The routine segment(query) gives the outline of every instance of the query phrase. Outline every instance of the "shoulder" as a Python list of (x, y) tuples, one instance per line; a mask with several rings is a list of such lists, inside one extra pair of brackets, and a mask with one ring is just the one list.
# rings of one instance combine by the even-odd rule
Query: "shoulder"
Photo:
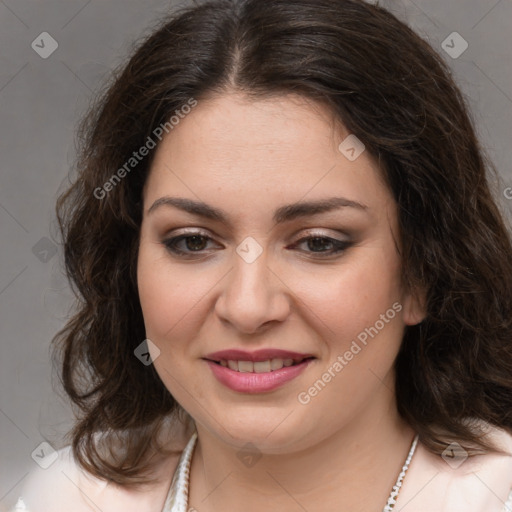
[(45, 469), (36, 466), (32, 467), (29, 474), (25, 479), (19, 494), (29, 512), (44, 512), (52, 510), (58, 511), (63, 510), (73, 504), (73, 508), (78, 512), (94, 510), (94, 501), (89, 502), (88, 497), (93, 500), (107, 487), (107, 483), (88, 475), (79, 468), (72, 455), (71, 446), (56, 451), (57, 458)]
[(29, 474), (25, 479), (18, 494), (25, 505), (27, 512), (80, 512), (133, 512), (153, 512), (162, 510), (171, 480), (178, 464), (182, 449), (176, 448), (173, 454), (169, 456), (154, 469), (155, 483), (141, 490), (131, 490), (114, 483), (96, 477), (82, 469), (73, 457), (71, 445), (56, 451), (57, 457), (46, 470), (37, 466), (31, 469)]
[(442, 456), (432, 454), (422, 443), (418, 444), (417, 451), (412, 461), (397, 503), (407, 510), (414, 510), (414, 512), (429, 512), (433, 510), (440, 512), (503, 512), (512, 490), (512, 435), (506, 431), (489, 426), (487, 430), (489, 437), (497, 447), (503, 450), (503, 454), (493, 453), (470, 456), (456, 443), (449, 447)]

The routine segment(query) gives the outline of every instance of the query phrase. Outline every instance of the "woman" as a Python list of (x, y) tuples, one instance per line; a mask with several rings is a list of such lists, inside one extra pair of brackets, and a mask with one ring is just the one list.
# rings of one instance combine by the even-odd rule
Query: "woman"
[(388, 12), (358, 0), (213, 1), (184, 11), (167, 21), (140, 46), (86, 120), (76, 182), (58, 199), (57, 212), (63, 234), (67, 270), (81, 300), (75, 315), (55, 339), (65, 390), (80, 410), (70, 446), (47, 472), (31, 476), (22, 494), (28, 510), (251, 511), (505, 511), (512, 486), (512, 247), (509, 233), (488, 188), (485, 163), (461, 95), (441, 59), (430, 46)]

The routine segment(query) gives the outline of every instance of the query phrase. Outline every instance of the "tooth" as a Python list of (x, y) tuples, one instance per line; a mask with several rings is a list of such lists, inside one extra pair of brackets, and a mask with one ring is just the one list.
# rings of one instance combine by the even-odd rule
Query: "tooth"
[(254, 366), (252, 361), (238, 361), (238, 371), (241, 372), (253, 372), (254, 370)]
[(255, 373), (259, 373), (270, 372), (271, 370), (271, 364), (269, 360), (265, 361), (257, 362), (254, 362), (254, 371)]
[(294, 363), (294, 359), (282, 359), (277, 358), (269, 360), (256, 362), (246, 361), (224, 360), (218, 361), (222, 366), (230, 368), (232, 370), (244, 373), (265, 373), (278, 370), (284, 367), (292, 366)]
[(270, 363), (270, 367), (272, 371), (278, 370), (282, 368), (283, 366), (283, 360), (281, 359), (272, 359)]
[(237, 361), (229, 360), (227, 362), (228, 366), (231, 370), (238, 371), (239, 369), (238, 363)]

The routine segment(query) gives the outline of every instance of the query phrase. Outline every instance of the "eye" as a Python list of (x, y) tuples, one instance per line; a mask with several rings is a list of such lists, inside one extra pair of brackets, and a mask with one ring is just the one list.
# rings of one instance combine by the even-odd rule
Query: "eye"
[(316, 254), (321, 257), (330, 256), (342, 252), (351, 246), (352, 242), (338, 240), (333, 238), (317, 235), (305, 237), (296, 242), (291, 246), (294, 248), (306, 244), (307, 249), (304, 252)]
[[(189, 257), (202, 256), (212, 251), (207, 245), (214, 240), (207, 235), (201, 232), (190, 232), (167, 239), (162, 242), (169, 252), (177, 256)], [(342, 252), (351, 246), (352, 242), (339, 240), (317, 234), (302, 238), (290, 246), (293, 249), (305, 245), (306, 249), (300, 249), (301, 252), (308, 253), (314, 257), (328, 257)], [(215, 244), (218, 248), (220, 244)]]
[(170, 252), (177, 255), (189, 256), (194, 256), (194, 254), (202, 255), (207, 247), (209, 241), (213, 241), (210, 237), (200, 232), (190, 233), (184, 234), (164, 240), (162, 243)]

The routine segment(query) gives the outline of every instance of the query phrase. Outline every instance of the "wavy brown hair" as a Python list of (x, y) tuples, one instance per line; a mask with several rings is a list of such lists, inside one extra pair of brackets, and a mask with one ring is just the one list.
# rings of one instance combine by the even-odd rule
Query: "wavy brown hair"
[(142, 160), (100, 200), (95, 192), (121, 168), (156, 129), (192, 98), (200, 102), (207, 95), (238, 90), (255, 99), (292, 92), (327, 105), (348, 130), (362, 140), (377, 161), (398, 205), (404, 287), (425, 290), (427, 317), (420, 325), (407, 328), (396, 362), (396, 395), (399, 413), (419, 433), (421, 441), (433, 452), (439, 454), (454, 440), (474, 454), (496, 448), (484, 437), (483, 422), (512, 432), (512, 243), (504, 221), (490, 191), (487, 170), (496, 172), (481, 151), (467, 105), (442, 58), (404, 23), (382, 8), (357, 0), (219, 0), (179, 11), (156, 28), (138, 45), (127, 63), (117, 70), (81, 125), (77, 176), (57, 201), (57, 216), (63, 239), (66, 270), (78, 299), (71, 319), (53, 339), (64, 388), (80, 413), (71, 435), (74, 456), (88, 472), (128, 487), (149, 481), (150, 457), (164, 448), (159, 436), (168, 421), (176, 422), (181, 409), (161, 381), (153, 366), (144, 366), (134, 355), (134, 350), (146, 336), (137, 289), (136, 268), (142, 211), (142, 191), (155, 150)]

